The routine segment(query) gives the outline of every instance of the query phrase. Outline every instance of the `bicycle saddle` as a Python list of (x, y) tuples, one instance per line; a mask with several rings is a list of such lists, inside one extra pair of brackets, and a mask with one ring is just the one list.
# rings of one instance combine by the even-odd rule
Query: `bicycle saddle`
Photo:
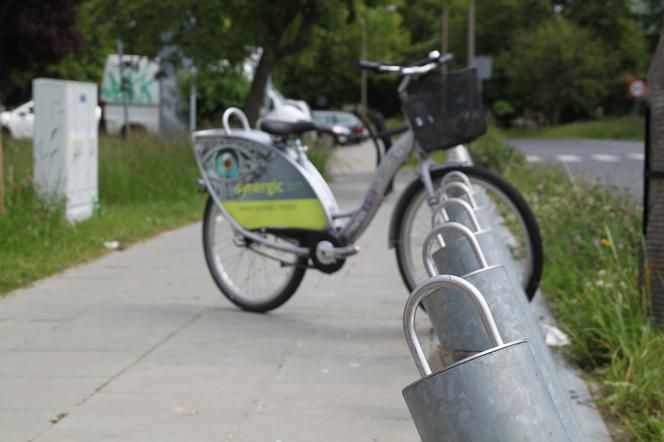
[(283, 136), (290, 135), (298, 135), (310, 131), (317, 130), (317, 125), (311, 121), (301, 120), (293, 122), (278, 120), (265, 120), (260, 123), (260, 129), (273, 135)]

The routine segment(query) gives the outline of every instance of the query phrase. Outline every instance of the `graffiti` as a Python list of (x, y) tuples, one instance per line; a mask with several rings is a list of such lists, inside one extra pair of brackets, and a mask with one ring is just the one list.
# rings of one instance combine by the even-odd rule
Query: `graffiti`
[(130, 71), (125, 73), (123, 82), (120, 81), (119, 76), (112, 72), (107, 72), (107, 77), (101, 92), (102, 99), (108, 102), (114, 102), (118, 103), (123, 102), (123, 93), (126, 94), (126, 99), (129, 104), (151, 104), (155, 101), (150, 89), (155, 82), (155, 78), (148, 78), (144, 72), (137, 75)]

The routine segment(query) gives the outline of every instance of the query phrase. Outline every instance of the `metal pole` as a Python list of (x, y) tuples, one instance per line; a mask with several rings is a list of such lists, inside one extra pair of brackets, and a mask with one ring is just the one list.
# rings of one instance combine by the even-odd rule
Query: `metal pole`
[[(366, 70), (362, 69), (361, 72), (361, 106), (360, 113), (364, 116), (366, 116), (368, 108), (367, 103), (367, 74)], [(366, 21), (363, 17), (360, 21), (361, 29), (361, 59), (366, 60), (367, 56), (367, 42)]]
[[(441, 12), (441, 54), (447, 54), (449, 51), (449, 7), (444, 6)], [(441, 65), (441, 71), (443, 75), (447, 73), (447, 64)]]
[(191, 132), (196, 130), (197, 115), (196, 112), (197, 111), (196, 104), (196, 77), (197, 71), (194, 65), (191, 70), (191, 78), (190, 101), (190, 122), (189, 124)]
[(475, 47), (475, 23), (476, 19), (475, 14), (475, 0), (469, 0), (468, 21), (468, 58), (467, 63), (469, 67), (474, 67)]
[(3, 145), (3, 141), (2, 139), (3, 135), (0, 131), (0, 217), (4, 215), (5, 211), (5, 207), (4, 203), (5, 199), (4, 174), (4, 170)]
[(130, 129), (128, 113), (127, 94), (127, 89), (124, 74), (123, 45), (119, 37), (116, 37), (116, 44), (119, 60), (119, 68), (120, 84), (122, 95), (122, 99), (124, 119), (124, 138), (128, 143), (130, 136)]

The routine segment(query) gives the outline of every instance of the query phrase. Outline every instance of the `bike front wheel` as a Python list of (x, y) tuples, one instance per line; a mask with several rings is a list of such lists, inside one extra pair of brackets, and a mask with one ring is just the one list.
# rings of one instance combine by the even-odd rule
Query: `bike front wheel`
[[(500, 219), (497, 227), (502, 236), (511, 238), (509, 246), (512, 256), (521, 272), (521, 278), (524, 290), (529, 300), (533, 298), (539, 286), (543, 265), (543, 249), (539, 228), (534, 215), (523, 197), (510, 183), (488, 170), (473, 166), (455, 166), (445, 165), (431, 170), (431, 176), (437, 195), (441, 195), (442, 182), (445, 175), (453, 171), (461, 172), (466, 175), (474, 189), (482, 191), (497, 210)], [(395, 247), (399, 269), (403, 280), (410, 292), (428, 276), (422, 258), (422, 249), (426, 238), (432, 229), (432, 210), (427, 203), (428, 194), (421, 180), (417, 179), (403, 193), (395, 210), (392, 235)]]
[[(223, 215), (212, 198), (208, 197), (205, 209), (203, 223), (203, 247), (208, 268), (216, 284), (225, 297), (243, 310), (255, 312), (264, 312), (277, 308), (289, 300), (301, 283), (306, 270), (306, 258), (301, 258), (289, 253), (279, 251), (244, 237), (236, 231)], [(262, 235), (268, 240), (279, 242), (288, 240), (267, 233)]]

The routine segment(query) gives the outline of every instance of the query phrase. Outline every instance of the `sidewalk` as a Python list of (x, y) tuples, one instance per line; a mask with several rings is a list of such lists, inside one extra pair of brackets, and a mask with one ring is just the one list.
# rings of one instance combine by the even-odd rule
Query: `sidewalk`
[[(417, 435), (399, 391), (418, 376), (402, 337), (401, 315), (406, 292), (399, 276), (393, 253), (387, 251), (387, 228), (392, 202), (388, 203), (360, 243), (363, 252), (333, 276), (310, 271), (296, 294), (285, 306), (267, 315), (247, 314), (233, 307), (218, 291), (207, 272), (200, 243), (200, 225), (188, 226), (37, 283), (34, 287), (17, 291), (0, 302), (0, 437), (1, 441), (93, 441), (111, 439), (127, 441), (351, 441), (416, 441)], [(344, 206), (360, 195), (356, 185), (336, 186)]]
[[(76, 442), (105, 440), (140, 441), (286, 441), (414, 441), (419, 440), (401, 395), (401, 389), (418, 377), (401, 332), (401, 318), (406, 292), (399, 275), (393, 251), (387, 249), (387, 228), (396, 196), (390, 197), (359, 244), (362, 251), (333, 276), (309, 271), (300, 289), (288, 303), (268, 315), (247, 314), (232, 306), (218, 291), (205, 267), (200, 240), (200, 224), (191, 225), (49, 278), (0, 300), (0, 441)], [(340, 179), (333, 187), (342, 207), (353, 207), (360, 202), (365, 187), (352, 180)], [(590, 421), (596, 422), (596, 413), (590, 409)]]

